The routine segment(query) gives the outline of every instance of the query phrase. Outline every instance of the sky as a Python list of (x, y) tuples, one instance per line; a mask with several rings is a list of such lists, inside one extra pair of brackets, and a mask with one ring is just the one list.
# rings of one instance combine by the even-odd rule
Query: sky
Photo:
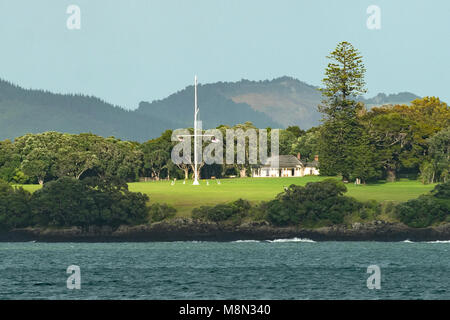
[[(362, 53), (366, 67), (367, 98), (380, 92), (393, 93), (409, 91), (421, 96), (437, 96), (450, 103), (450, 1), (444, 0), (313, 0), (79, 0), (0, 0), (0, 77), (26, 88), (43, 89), (58, 93), (79, 93), (96, 96), (116, 105), (131, 109), (136, 108), (140, 101), (151, 101), (164, 98), (193, 83), (194, 75), (198, 75), (200, 84), (220, 81), (259, 80), (271, 79), (286, 75), (317, 86), (321, 84), (327, 62), (326, 57), (340, 41), (349, 41)], [(80, 29), (69, 29), (66, 24), (71, 15), (66, 12), (69, 5), (77, 5), (80, 9)], [(366, 22), (371, 15), (366, 12), (371, 4), (380, 8), (380, 29), (369, 29)]]

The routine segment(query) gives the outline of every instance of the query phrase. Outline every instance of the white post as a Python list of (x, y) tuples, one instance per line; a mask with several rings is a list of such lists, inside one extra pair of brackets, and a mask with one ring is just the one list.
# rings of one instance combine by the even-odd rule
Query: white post
[(195, 76), (195, 96), (194, 115), (194, 180), (193, 185), (199, 185), (198, 177), (197, 164), (198, 159), (197, 158), (197, 115), (198, 111), (197, 98), (197, 76)]

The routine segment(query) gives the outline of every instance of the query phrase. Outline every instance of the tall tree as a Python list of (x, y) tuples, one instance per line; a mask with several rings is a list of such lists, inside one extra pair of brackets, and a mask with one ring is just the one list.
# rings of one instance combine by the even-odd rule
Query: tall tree
[(377, 171), (366, 169), (374, 167), (369, 137), (365, 134), (363, 126), (358, 119), (358, 113), (362, 112), (365, 106), (355, 101), (356, 97), (366, 93), (364, 77), (366, 70), (360, 53), (349, 42), (341, 42), (327, 58), (331, 60), (326, 69), (323, 81), (324, 87), (320, 89), (324, 98), (318, 110), (323, 113), (323, 125), (320, 131), (319, 143), (320, 163), (321, 174), (341, 174), (344, 180), (355, 178), (366, 180), (375, 176)]

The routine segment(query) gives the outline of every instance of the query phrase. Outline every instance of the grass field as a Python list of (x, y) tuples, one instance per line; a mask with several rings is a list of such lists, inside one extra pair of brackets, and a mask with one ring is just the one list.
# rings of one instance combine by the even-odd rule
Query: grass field
[[(300, 185), (304, 185), (308, 182), (322, 180), (326, 177), (309, 176), (298, 178), (258, 178), (226, 179), (220, 180), (220, 186), (215, 180), (209, 180), (209, 185), (206, 185), (206, 181), (202, 180), (200, 186), (192, 186), (192, 181), (187, 181), (184, 186), (181, 181), (177, 181), (173, 186), (169, 181), (129, 183), (129, 191), (147, 193), (150, 197), (150, 203), (158, 202), (173, 205), (178, 211), (178, 216), (189, 216), (193, 208), (203, 205), (212, 205), (232, 201), (241, 198), (256, 202), (273, 199), (279, 193), (283, 191), (284, 186), (288, 186), (292, 184)], [(381, 183), (362, 185), (347, 184), (348, 191), (346, 195), (354, 197), (359, 200), (365, 201), (373, 199), (379, 201), (405, 201), (417, 197), (422, 194), (426, 193), (433, 189), (434, 185), (423, 185), (420, 181), (410, 180), (402, 180), (392, 183)], [(40, 188), (40, 185), (25, 185), (24, 188), (32, 192)]]

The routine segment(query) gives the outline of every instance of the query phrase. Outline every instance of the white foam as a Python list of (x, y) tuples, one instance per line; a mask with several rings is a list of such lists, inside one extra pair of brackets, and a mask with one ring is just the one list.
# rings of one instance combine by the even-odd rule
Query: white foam
[(238, 240), (233, 242), (238, 243), (257, 243), (261, 241), (256, 240)]
[[(429, 241), (419, 242), (422, 243), (431, 243), (429, 244), (434, 243), (450, 243), (450, 240), (438, 240), (436, 241)], [(406, 243), (417, 243), (409, 240), (405, 240), (401, 242)]]
[(291, 239), (281, 239), (269, 240), (268, 242), (274, 243), (289, 242), (302, 242), (308, 243), (312, 243), (316, 242), (310, 239), (302, 238), (293, 238)]

